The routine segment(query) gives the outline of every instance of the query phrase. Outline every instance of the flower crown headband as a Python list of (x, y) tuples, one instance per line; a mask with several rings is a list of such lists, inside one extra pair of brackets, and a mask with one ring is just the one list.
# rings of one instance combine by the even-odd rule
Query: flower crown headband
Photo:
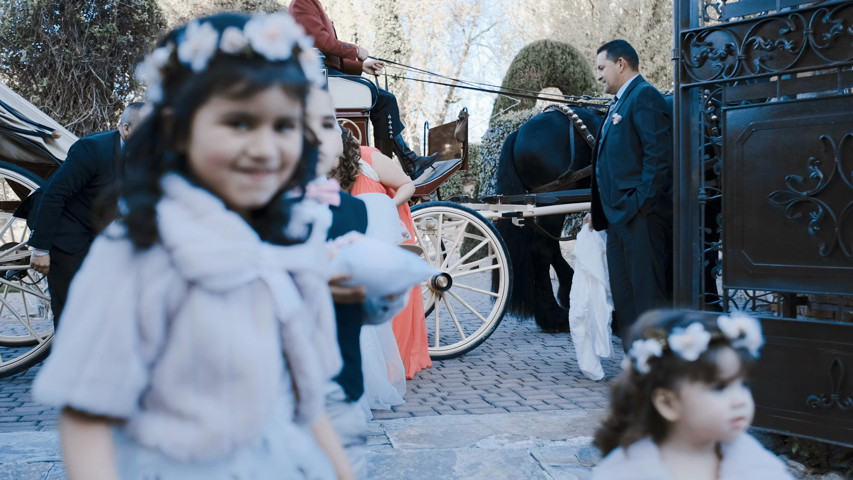
[(157, 104), (163, 101), (163, 89), (162, 84), (165, 68), (173, 53), (177, 50), (177, 60), (193, 72), (198, 73), (205, 69), (217, 51), (233, 56), (259, 56), (269, 61), (287, 61), (293, 56), (294, 49), (297, 45), (301, 48), (296, 57), (306, 77), (314, 86), (323, 87), (325, 81), (319, 56), (313, 48), (313, 39), (305, 34), (303, 29), (288, 14), (280, 13), (253, 15), (242, 28), (233, 26), (225, 28), (220, 34), (209, 21), (201, 22), (194, 20), (188, 24), (177, 40), (177, 45), (172, 42), (156, 49), (139, 64), (136, 70), (137, 77), (147, 85), (146, 99), (149, 103)]
[[(719, 338), (725, 338), (729, 340), (733, 348), (746, 348), (753, 357), (757, 358), (764, 342), (760, 324), (757, 319), (741, 312), (736, 311), (728, 315), (722, 315), (717, 318), (717, 325), (721, 333), (709, 333), (701, 322), (693, 322), (685, 328), (681, 327), (674, 328), (668, 336), (663, 335), (658, 338), (639, 339), (633, 342), (626, 359), (631, 362), (640, 374), (645, 374), (650, 371), (649, 360), (654, 357), (661, 357), (667, 348), (684, 360), (692, 362), (698, 359), (700, 355), (706, 351), (712, 339)], [(626, 368), (630, 363), (626, 363)]]

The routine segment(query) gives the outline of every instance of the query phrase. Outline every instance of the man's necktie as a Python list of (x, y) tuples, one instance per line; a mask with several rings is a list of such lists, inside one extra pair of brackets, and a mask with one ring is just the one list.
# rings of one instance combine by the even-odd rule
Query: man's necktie
[(612, 111), (617, 103), (618, 101), (618, 97), (614, 96), (609, 106), (608, 113), (612, 112)]

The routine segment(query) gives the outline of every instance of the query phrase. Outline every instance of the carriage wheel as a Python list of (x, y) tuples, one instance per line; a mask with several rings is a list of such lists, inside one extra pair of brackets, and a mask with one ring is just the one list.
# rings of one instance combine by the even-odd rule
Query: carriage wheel
[(53, 320), (46, 278), (28, 268), (30, 257), (26, 245), (30, 232), (25, 220), (12, 215), (24, 199), (42, 184), (43, 180), (31, 172), (12, 164), (0, 161), (0, 377), (8, 376), (31, 367), (39, 362), (47, 355), (53, 336)]
[(422, 284), (430, 357), (437, 360), (459, 356), (477, 347), (490, 336), (502, 320), (511, 291), (511, 268), (506, 247), (494, 226), (474, 210), (451, 202), (428, 202), (411, 208), (418, 244), (424, 249), (423, 257), (441, 273)]

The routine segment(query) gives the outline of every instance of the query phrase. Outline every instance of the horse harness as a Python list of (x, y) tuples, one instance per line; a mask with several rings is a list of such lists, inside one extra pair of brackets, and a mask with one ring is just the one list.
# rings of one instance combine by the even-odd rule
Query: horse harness
[[(592, 171), (591, 166), (589, 166), (577, 171), (568, 170), (562, 174), (555, 180), (544, 185), (531, 189), (532, 193), (543, 193), (562, 190), (565, 187), (591, 175)], [(567, 105), (550, 105), (543, 110), (543, 113), (551, 111), (557, 111), (565, 115), (575, 129), (586, 142), (590, 149), (594, 151), (595, 143), (595, 138), (584, 122), (574, 110)]]
[[(591, 166), (588, 166), (576, 171), (569, 169), (553, 181), (541, 186), (535, 188), (531, 190), (534, 193), (545, 193), (561, 190), (570, 185), (593, 174)], [(590, 131), (584, 122), (572, 108), (566, 105), (550, 105), (543, 110), (543, 113), (551, 111), (557, 111), (565, 115), (575, 129), (586, 142), (592, 151), (595, 145), (595, 138)], [(533, 230), (555, 241), (561, 242), (575, 239), (575, 236), (559, 237), (553, 235), (538, 224), (534, 217), (534, 221), (528, 224)]]

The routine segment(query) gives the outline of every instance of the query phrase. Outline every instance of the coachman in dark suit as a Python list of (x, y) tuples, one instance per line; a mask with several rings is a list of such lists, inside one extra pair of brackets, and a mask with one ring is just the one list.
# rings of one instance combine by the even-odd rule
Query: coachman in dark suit
[(607, 259), (617, 326), (623, 339), (638, 316), (646, 310), (668, 306), (670, 302), (671, 278), (673, 199), (672, 190), (673, 143), (671, 114), (661, 93), (639, 75), (637, 52), (625, 40), (614, 40), (598, 48), (596, 74), (606, 93), (616, 95), (599, 133), (593, 159), (591, 222), (595, 230), (607, 230)]
[(138, 102), (128, 105), (123, 113), (119, 129), (95, 134), (79, 139), (70, 148), (66, 159), (43, 188), (38, 209), (34, 212), (33, 233), (28, 243), (33, 251), (31, 265), (34, 270), (47, 275), (55, 324), (59, 320), (72, 279), (81, 265), (98, 230), (99, 219), (94, 218), (93, 211), (97, 206), (102, 194), (115, 184), (123, 142), (130, 134), (143, 104)]

